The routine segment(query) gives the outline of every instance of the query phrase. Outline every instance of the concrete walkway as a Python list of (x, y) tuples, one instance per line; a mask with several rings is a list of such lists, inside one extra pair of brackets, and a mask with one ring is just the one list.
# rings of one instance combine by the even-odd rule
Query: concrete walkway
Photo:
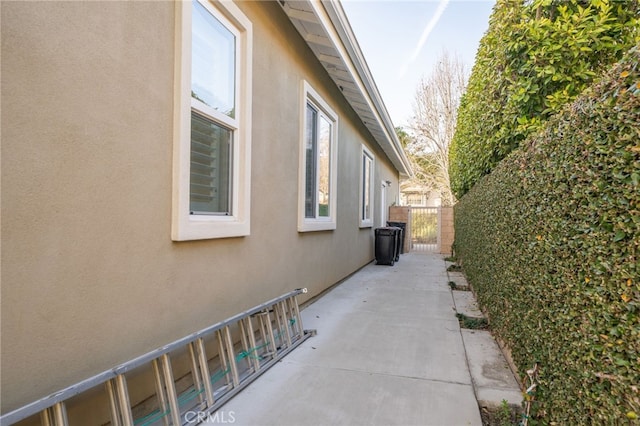
[[(482, 425), (472, 374), (474, 368), (482, 373), (482, 365), (470, 368), (465, 342), (456, 316), (455, 305), (444, 260), (439, 254), (408, 253), (392, 267), (370, 264), (330, 291), (302, 311), (305, 329), (317, 329), (317, 336), (310, 338), (219, 410), (217, 419), (232, 419), (235, 425)], [(506, 366), (501, 354), (485, 352), (491, 364)]]

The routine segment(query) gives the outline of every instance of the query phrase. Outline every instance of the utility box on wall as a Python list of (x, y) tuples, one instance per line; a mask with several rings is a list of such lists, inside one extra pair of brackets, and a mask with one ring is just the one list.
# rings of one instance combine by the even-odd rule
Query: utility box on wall
[(411, 210), (409, 206), (390, 206), (389, 209), (388, 222), (401, 222), (406, 223), (404, 234), (405, 235), (404, 242), (403, 253), (408, 253), (411, 248)]

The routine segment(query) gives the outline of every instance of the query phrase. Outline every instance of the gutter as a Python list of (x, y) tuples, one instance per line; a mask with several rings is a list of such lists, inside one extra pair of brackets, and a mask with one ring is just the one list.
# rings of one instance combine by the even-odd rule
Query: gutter
[[(279, 2), (286, 14), (345, 97), (399, 173), (401, 178), (413, 178), (411, 166), (396, 134), (393, 124), (345, 13), (339, 0), (280, 0)], [(326, 54), (327, 49), (331, 49), (331, 55)], [(313, 32), (317, 28), (321, 28), (321, 32)]]

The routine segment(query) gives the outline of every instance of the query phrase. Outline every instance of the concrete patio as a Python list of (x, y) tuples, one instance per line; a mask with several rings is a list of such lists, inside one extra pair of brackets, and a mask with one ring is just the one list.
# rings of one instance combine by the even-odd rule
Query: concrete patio
[(239, 425), (482, 425), (477, 395), (482, 392), (499, 404), (502, 399), (518, 405), (520, 396), (517, 383), (489, 333), (465, 330), (462, 334), (456, 315), (456, 308), (443, 256), (435, 254), (407, 253), (392, 267), (371, 263), (302, 310), (304, 328), (317, 330), (318, 335), (309, 339), (225, 405), (216, 414), (215, 421), (227, 420)]

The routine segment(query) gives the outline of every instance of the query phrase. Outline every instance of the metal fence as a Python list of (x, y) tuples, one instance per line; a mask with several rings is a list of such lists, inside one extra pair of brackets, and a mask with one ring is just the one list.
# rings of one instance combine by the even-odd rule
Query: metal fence
[(415, 251), (438, 252), (438, 207), (415, 207), (411, 206), (411, 250)]

